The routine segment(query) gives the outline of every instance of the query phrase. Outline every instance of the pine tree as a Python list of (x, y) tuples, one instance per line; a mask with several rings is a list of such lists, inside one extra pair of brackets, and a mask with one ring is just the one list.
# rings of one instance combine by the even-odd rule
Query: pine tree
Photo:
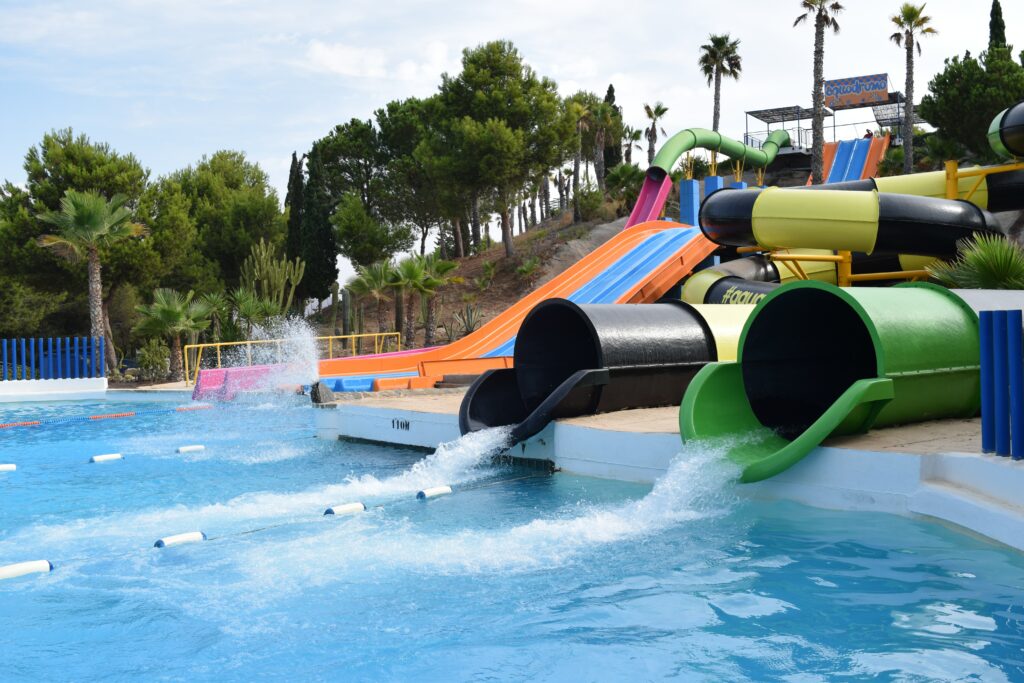
[(285, 245), (286, 255), (289, 260), (302, 256), (302, 239), (301, 235), (304, 193), (303, 163), (305, 155), (300, 159), (293, 151), (285, 201), (285, 205), (289, 212)]
[(989, 34), (989, 49), (1006, 46), (1005, 23), (1003, 19), (1001, 5), (999, 0), (993, 0), (990, 13)]

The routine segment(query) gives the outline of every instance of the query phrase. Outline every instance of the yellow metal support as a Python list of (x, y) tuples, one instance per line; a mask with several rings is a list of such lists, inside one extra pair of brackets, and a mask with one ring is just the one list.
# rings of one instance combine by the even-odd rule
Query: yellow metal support
[(734, 181), (738, 183), (742, 182), (744, 170), (744, 163), (742, 158), (733, 162), (733, 173)]
[(710, 152), (709, 175), (712, 176), (717, 176), (718, 172), (717, 151), (713, 150)]
[(945, 194), (947, 199), (957, 199), (959, 195), (959, 171), (958, 162), (954, 160), (948, 160), (945, 162), (946, 184)]
[(838, 261), (837, 268), (837, 284), (841, 287), (850, 287), (852, 284), (852, 253), (849, 251), (840, 251), (839, 254), (842, 258)]
[[(202, 363), (203, 352), (207, 349), (214, 349), (216, 354), (216, 368), (223, 368), (222, 349), (232, 347), (245, 347), (245, 365), (253, 365), (252, 347), (264, 347), (268, 345), (275, 345), (278, 361), (283, 363), (283, 342), (298, 341), (294, 339), (271, 339), (234, 342), (207, 343), (184, 346), (184, 356), (186, 384), (193, 384), (197, 379)], [(374, 353), (381, 353), (390, 342), (394, 342), (397, 352), (402, 349), (401, 333), (396, 332), (372, 333), (328, 336), (313, 338), (318, 343), (327, 339), (328, 357), (333, 357), (333, 344), (335, 340), (346, 342), (354, 351), (356, 341), (364, 339), (373, 339)], [(189, 362), (193, 353), (195, 358), (195, 367)]]
[(755, 169), (755, 176), (756, 182), (759, 187), (763, 187), (765, 184), (765, 178), (766, 168), (763, 167)]

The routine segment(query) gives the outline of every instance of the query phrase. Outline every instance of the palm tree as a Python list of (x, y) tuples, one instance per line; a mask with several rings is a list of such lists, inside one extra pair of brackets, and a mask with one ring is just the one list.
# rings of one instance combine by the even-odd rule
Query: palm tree
[(628, 165), (632, 163), (632, 152), (634, 149), (638, 150), (642, 149), (639, 143), (643, 136), (643, 131), (634, 128), (630, 126), (624, 126), (621, 139), (623, 147), (623, 153), (624, 163)]
[(390, 330), (387, 321), (387, 304), (391, 299), (389, 295), (392, 288), (391, 283), (395, 278), (393, 265), (387, 261), (380, 261), (369, 266), (358, 266), (357, 275), (356, 291), (357, 295), (372, 299), (376, 305), (377, 331), (382, 333)]
[(238, 287), (230, 295), (231, 301), (237, 320), (245, 326), (245, 339), (251, 339), (254, 327), (264, 322), (268, 316), (268, 307), (266, 301), (261, 299), (253, 290), (243, 287)]
[(716, 35), (712, 34), (709, 38), (709, 43), (700, 46), (701, 53), (698, 63), (702, 73), (706, 77), (708, 86), (714, 85), (714, 91), (713, 130), (718, 132), (720, 120), (721, 84), (723, 76), (738, 80), (742, 69), (741, 58), (738, 53), (739, 39), (732, 40), (729, 34)]
[(428, 347), (434, 345), (437, 325), (437, 290), (450, 284), (451, 280), (450, 273), (457, 268), (457, 263), (439, 258), (433, 254), (429, 254), (423, 258), (423, 264), (427, 279), (426, 286), (431, 290), (426, 296), (426, 310), (424, 346)]
[(929, 25), (932, 18), (924, 14), (926, 2), (918, 6), (908, 2), (902, 4), (898, 13), (890, 18), (898, 30), (889, 37), (896, 45), (904, 48), (906, 55), (906, 69), (904, 118), (902, 135), (904, 151), (904, 174), (910, 174), (913, 169), (914, 78), (914, 47), (916, 42), (917, 52), (921, 54), (921, 44), (914, 38), (938, 33)]
[(650, 123), (644, 131), (645, 136), (648, 141), (648, 166), (652, 165), (655, 155), (655, 149), (658, 138), (659, 129), (662, 135), (666, 135), (665, 130), (659, 126), (659, 122), (667, 114), (668, 110), (659, 100), (653, 107), (648, 104), (644, 104), (645, 113)]
[(212, 327), (212, 340), (215, 344), (221, 341), (222, 333), (222, 324), (227, 321), (230, 315), (231, 303), (227, 295), (222, 292), (212, 292), (201, 297), (201, 301), (209, 308)]
[(171, 363), (170, 368), (172, 379), (179, 382), (183, 377), (182, 372), (183, 361), (181, 334), (196, 335), (210, 325), (210, 307), (202, 300), (194, 300), (194, 291), (189, 291), (185, 296), (173, 289), (159, 288), (154, 291), (153, 304), (136, 306), (142, 318), (133, 330), (138, 333), (149, 336), (170, 338), (171, 344)]
[(600, 190), (604, 192), (605, 184), (604, 150), (607, 134), (615, 125), (616, 112), (613, 106), (607, 102), (601, 101), (594, 105), (590, 112), (589, 123), (595, 134), (593, 155), (596, 179)]
[(582, 218), (579, 204), (580, 184), (580, 168), (583, 144), (583, 133), (588, 129), (590, 111), (584, 102), (577, 100), (571, 100), (568, 104), (570, 117), (574, 124), (576, 131), (576, 140), (574, 146), (574, 151), (572, 178), (573, 222), (579, 222)]
[(823, 87), (824, 35), (827, 27), (835, 34), (841, 30), (835, 16), (844, 10), (843, 5), (837, 1), (823, 0), (802, 0), (801, 6), (805, 13), (798, 16), (794, 22), (794, 27), (813, 17), (815, 30), (813, 65), (813, 74), (814, 84), (812, 93), (813, 111), (812, 136), (812, 181), (815, 185), (824, 181), (824, 102)]
[(417, 308), (415, 304), (417, 296), (431, 291), (428, 285), (428, 278), (422, 259), (417, 256), (411, 256), (402, 260), (393, 271), (391, 286), (399, 291), (397, 295), (405, 298), (404, 306), (405, 314), (404, 326), (402, 335), (406, 348), (410, 348), (414, 346), (415, 323)]
[[(90, 336), (95, 337), (104, 336), (105, 327), (103, 309), (100, 249), (125, 239), (146, 234), (146, 227), (131, 221), (131, 211), (125, 206), (129, 197), (119, 194), (108, 201), (97, 193), (68, 190), (62, 199), (60, 211), (46, 213), (39, 216), (40, 221), (53, 225), (57, 230), (56, 234), (45, 234), (38, 239), (40, 246), (52, 248), (67, 259), (78, 262), (85, 255), (88, 268), (88, 295), (90, 322)], [(116, 367), (112, 340), (108, 340), (107, 363)]]

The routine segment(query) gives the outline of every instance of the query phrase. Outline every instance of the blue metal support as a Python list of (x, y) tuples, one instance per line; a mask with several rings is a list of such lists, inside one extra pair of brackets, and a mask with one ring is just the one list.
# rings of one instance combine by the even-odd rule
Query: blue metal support
[(26, 352), (26, 348), (25, 339), (21, 337), (20, 342), (20, 375), (19, 379), (26, 379), (26, 372), (25, 361), (27, 357)]
[(705, 199), (716, 191), (723, 189), (724, 185), (724, 178), (720, 176), (708, 176), (704, 178), (704, 197)]
[(54, 340), (52, 337), (47, 339), (48, 353), (48, 378), (53, 379), (58, 378), (55, 374), (54, 344)]
[(99, 339), (99, 377), (106, 377), (105, 358), (105, 337), (101, 336)]
[(73, 366), (72, 378), (78, 378), (82, 377), (81, 368), (81, 363), (82, 359), (80, 349), (80, 337), (74, 337), (74, 352), (73, 356), (74, 360)]
[(735, 181), (730, 184), (730, 188), (739, 189), (747, 189), (749, 185), (745, 182), (741, 181)]
[(982, 453), (995, 453), (995, 424), (994, 405), (995, 401), (994, 350), (993, 330), (994, 324), (993, 311), (981, 311), (979, 315), (980, 328), (980, 360), (981, 406), (982, 424), (981, 433)]
[(1011, 435), (1011, 454), (1014, 460), (1024, 459), (1024, 316), (1020, 309), (1007, 311), (1007, 345), (1010, 413)]
[(994, 408), (995, 412), (995, 454), (1001, 456), (1010, 456), (1009, 390), (1009, 385), (1007, 379), (1007, 319), (1006, 311), (994, 311), (993, 335), (995, 394)]
[(62, 378), (70, 378), (72, 374), (71, 345), (71, 338), (67, 337), (64, 340), (65, 345), (64, 364), (64, 373), (62, 374)]
[(701, 202), (700, 197), (700, 183), (696, 180), (684, 180), (680, 181), (679, 189), (680, 191), (680, 222), (687, 225), (695, 226), (699, 226), (699, 211)]
[(8, 368), (7, 361), (7, 354), (8, 340), (4, 339), (0, 344), (3, 344), (0, 347), (0, 355), (2, 355), (2, 367), (0, 367), (0, 381), (6, 381)]
[(83, 338), (84, 349), (83, 368), (84, 370), (83, 377), (89, 378), (93, 377), (94, 360), (93, 359), (93, 336)]
[(27, 379), (35, 379), (35, 346), (34, 339), (29, 339), (28, 341), (29, 361), (27, 369), (28, 373)]

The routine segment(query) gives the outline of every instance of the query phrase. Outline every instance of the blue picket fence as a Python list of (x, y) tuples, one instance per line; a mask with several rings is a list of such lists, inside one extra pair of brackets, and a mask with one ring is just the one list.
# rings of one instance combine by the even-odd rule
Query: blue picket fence
[(10, 381), (36, 379), (68, 379), (105, 377), (105, 365), (104, 361), (105, 341), (104, 337), (59, 337), (55, 338), (25, 338), (0, 340), (0, 381)]
[(1004, 456), (1012, 456), (1014, 460), (1024, 459), (1024, 317), (1021, 310), (980, 311), (980, 346), (981, 368), (980, 380), (982, 423), (982, 452)]

